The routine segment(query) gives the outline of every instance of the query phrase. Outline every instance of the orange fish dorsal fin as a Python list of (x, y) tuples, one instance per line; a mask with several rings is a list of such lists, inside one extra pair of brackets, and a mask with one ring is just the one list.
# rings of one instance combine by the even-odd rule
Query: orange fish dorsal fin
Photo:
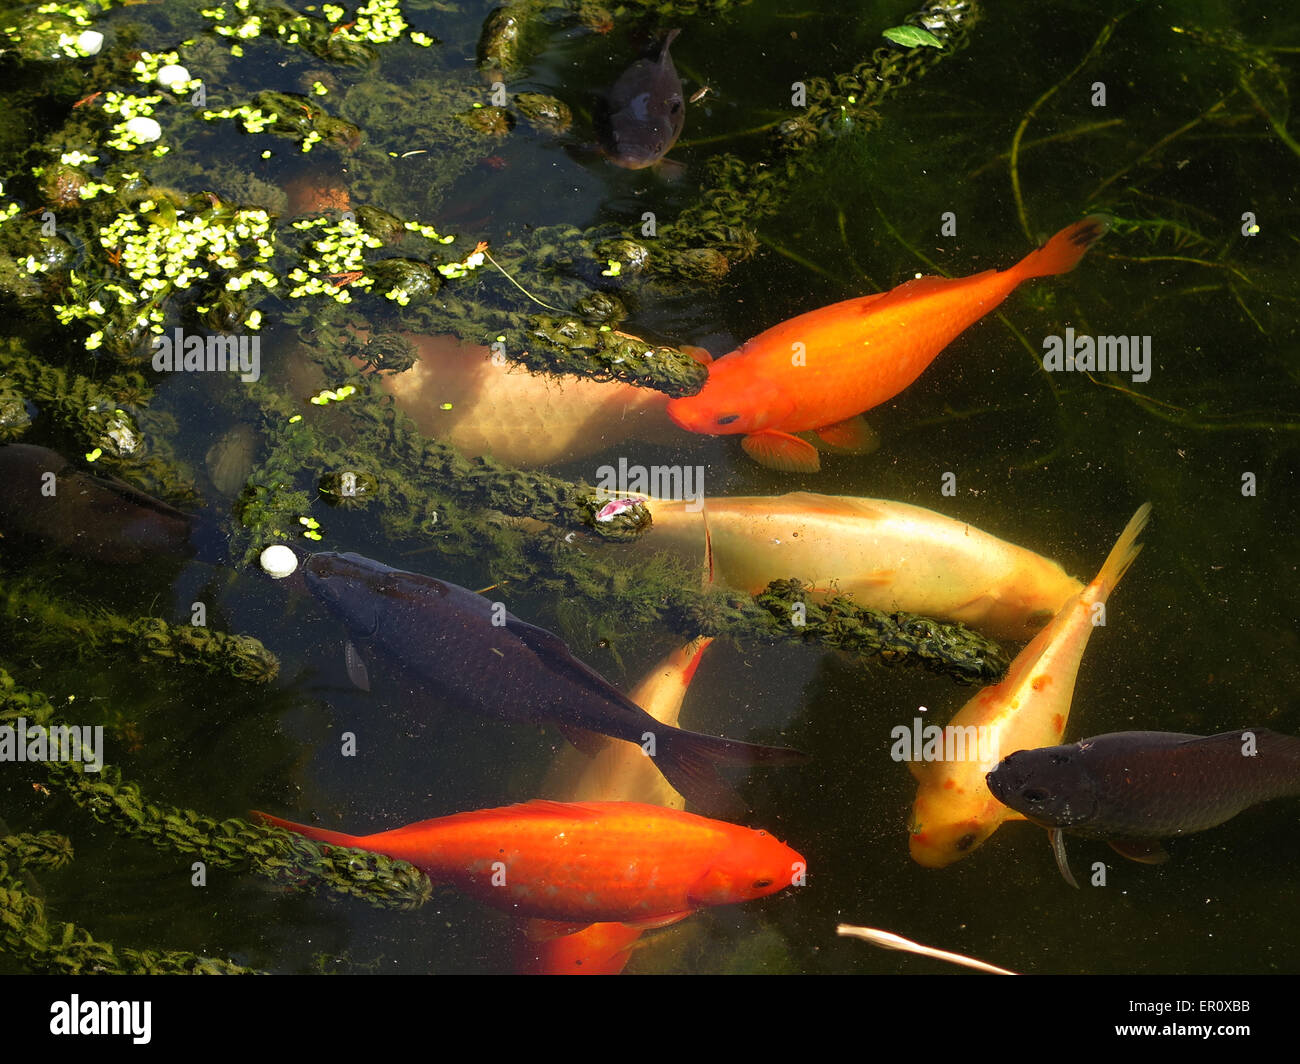
[[(468, 823), (481, 823), (494, 820), (515, 821), (558, 817), (571, 820), (586, 819), (596, 819), (609, 813), (608, 803), (572, 803), (543, 799), (534, 799), (527, 802), (506, 806), (464, 811), (403, 826), (384, 833), (392, 838), (400, 833), (418, 834), (428, 830), (435, 825), (439, 828)], [(619, 803), (620, 807), (631, 809), (633, 803)]]
[(879, 299), (867, 308), (871, 312), (881, 310), (917, 299), (942, 292), (956, 284), (968, 284), (994, 275), (1000, 271), (988, 270), (966, 277), (952, 278), (940, 276), (922, 276), (903, 283), (893, 289), (881, 294)]
[[(595, 819), (608, 814), (610, 803), (563, 802), (544, 799), (533, 799), (523, 803), (457, 815), (471, 815), (484, 817), (499, 816), (503, 818), (536, 816), (541, 817), (561, 816), (577, 819)], [(618, 803), (630, 807), (635, 803)]]
[(820, 460), (816, 450), (812, 445), (789, 434), (781, 432), (769, 431), (746, 435), (742, 441), (742, 447), (748, 455), (760, 464), (784, 472), (802, 473), (817, 472), (820, 468)]
[(844, 421), (816, 430), (818, 437), (830, 446), (858, 454), (868, 454), (878, 449), (880, 441), (878, 436), (870, 427), (860, 414)]

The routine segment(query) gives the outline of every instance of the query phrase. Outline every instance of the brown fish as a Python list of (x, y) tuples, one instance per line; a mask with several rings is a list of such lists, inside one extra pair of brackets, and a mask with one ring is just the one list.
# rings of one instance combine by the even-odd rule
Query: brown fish
[(1062, 831), (1107, 841), (1119, 854), (1144, 863), (1160, 863), (1168, 856), (1156, 839), (1202, 831), (1221, 824), (1254, 804), (1280, 797), (1300, 795), (1300, 739), (1253, 727), (1206, 737), (1189, 734), (1139, 731), (1106, 734), (1072, 744), (1017, 751), (1004, 759), (986, 776), (989, 790), (1001, 802), (1048, 830), (1062, 875), (1076, 887), (1066, 862)]
[(165, 555), (181, 557), (189, 555), (190, 517), (117, 478), (97, 475), (75, 468), (60, 454), (40, 446), (13, 443), (0, 448), (0, 529), (6, 534), (23, 536), (101, 562), (127, 564), (143, 562)]
[(598, 134), (610, 161), (626, 169), (642, 169), (657, 164), (676, 142), (684, 127), (685, 103), (681, 82), (669, 53), (669, 47), (681, 30), (673, 29), (664, 39), (655, 58), (641, 58), (631, 65), (607, 92), (597, 113)]
[(350, 641), (347, 661), (354, 684), (368, 688), (368, 674), (356, 648), (416, 675), (434, 690), (481, 715), (535, 723), (553, 722), (569, 735), (592, 732), (639, 745), (677, 791), (710, 814), (734, 813), (743, 808), (717, 770), (720, 765), (788, 764), (807, 759), (797, 751), (719, 738), (661, 724), (573, 654), (560, 638), (505, 611), (504, 607), (463, 587), (420, 574), (398, 570), (356, 554), (318, 553), (302, 566), (308, 589), (348, 626)]

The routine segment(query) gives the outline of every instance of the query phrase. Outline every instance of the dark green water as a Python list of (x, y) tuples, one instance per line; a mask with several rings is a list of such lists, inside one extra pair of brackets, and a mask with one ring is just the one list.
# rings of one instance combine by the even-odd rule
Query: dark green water
[[(990, 5), (966, 49), (883, 102), (877, 127), (840, 138), (779, 214), (757, 223), (764, 250), (712, 289), (694, 284), (638, 309), (631, 328), (721, 352), (789, 316), (931, 272), (921, 255), (952, 276), (1009, 266), (1043, 238), (1092, 209), (1145, 225), (1110, 233), (1070, 276), (1029, 284), (945, 351), (915, 385), (868, 416), (884, 443), (869, 457), (827, 457), (820, 475), (786, 476), (753, 465), (730, 437), (620, 446), (553, 471), (576, 481), (610, 461), (706, 464), (709, 495), (775, 494), (799, 489), (887, 498), (933, 508), (1050, 557), (1087, 580), (1140, 502), (1155, 505), (1144, 552), (1115, 595), (1081, 667), (1066, 739), (1133, 728), (1209, 733), (1253, 725), (1300, 735), (1296, 697), (1296, 434), (1300, 427), (1296, 186), (1300, 157), (1269, 122), (1286, 127), (1300, 16), (1271, 4), (1225, 3)], [(1157, 869), (1126, 863), (1098, 843), (1072, 842), (1075, 870), (1106, 860), (1109, 885), (1075, 892), (1061, 882), (1041, 830), (1011, 823), (965, 861), (936, 872), (909, 860), (905, 823), (916, 785), (889, 756), (890, 730), (925, 706), (942, 722), (972, 693), (919, 671), (854, 665), (814, 649), (718, 645), (708, 653), (682, 715), (691, 728), (736, 737), (775, 735), (814, 756), (807, 767), (752, 774), (742, 787), (753, 817), (808, 857), (809, 884), (758, 903), (697, 914), (636, 951), (630, 970), (648, 972), (932, 972), (948, 968), (835, 938), (836, 922), (869, 924), (1025, 972), (1137, 973), (1296, 972), (1300, 936), (1293, 898), (1300, 853), (1295, 800), (1278, 801), (1169, 846), (1173, 860)], [(78, 721), (132, 722), (135, 743), (111, 737), (107, 757), (153, 798), (225, 818), (258, 808), (359, 833), (531, 797), (561, 741), (555, 733), (462, 719), (446, 707), (422, 711), (388, 686), (368, 695), (347, 685), (338, 627), (310, 597), (270, 583), (255, 568), (203, 563), (120, 572), (64, 559), (21, 557), (62, 599), (183, 622), (196, 598), (209, 603), (209, 625), (256, 636), (281, 658), (281, 677), (267, 690), (163, 668), (0, 652), (18, 682), (89, 708)], [(7, 764), (0, 773), (0, 810), (12, 830), (59, 830), (74, 840), (76, 862), (40, 878), (51, 913), (119, 946), (186, 949), (275, 970), (509, 971), (510, 923), (473, 902), (444, 892), (413, 914), (282, 893), (253, 878), (213, 872), (204, 888), (190, 886), (190, 862), (118, 836), (62, 800), (34, 792), (40, 773)], [(683, 18), (674, 52), (688, 91), (710, 84), (672, 155), (689, 167), (679, 183), (571, 157), (541, 136), (512, 135), (488, 197), (473, 174), (437, 203), (414, 181), (382, 205), (405, 218), (462, 214), (494, 240), (527, 225), (629, 218), (651, 205), (667, 217), (686, 204), (711, 151), (749, 149), (731, 134), (785, 118), (791, 81), (849, 68), (910, 10), (905, 2), (788, 15), (763, 2), (714, 17)], [(625, 631), (517, 587), (507, 601), (514, 614), (564, 632), (577, 654), (620, 686), (631, 685), (677, 641), (669, 631)], [(627, 26), (605, 37), (559, 27), (512, 89), (552, 92), (580, 108), (629, 61)], [(1080, 333), (1151, 336), (1150, 381), (1042, 372), (1041, 340), (1070, 326)], [(431, 70), (469, 69), (483, 8), (448, 14), (411, 7), (444, 47), (387, 46), (373, 75), (399, 82)], [(481, 588), (492, 572), (384, 539), (374, 519), (320, 509), (326, 549), (349, 550)], [(175, 415), (178, 452), (195, 466), (232, 421), (215, 415), (200, 380), (162, 381), (154, 406)], [(369, 144), (400, 152), (419, 145), (401, 109), (365, 126)], [(1025, 113), (1058, 84), (1024, 129), (1018, 169), (1029, 233), (1019, 222), (1006, 158)], [(205, 188), (204, 158), (186, 156), (158, 176), (190, 191)], [(295, 53), (285, 67), (248, 65), (276, 88), (324, 65)], [(168, 15), (134, 9), (113, 19), (159, 25), (160, 48), (176, 38)], [(47, 358), (95, 372), (72, 338)], [(1111, 19), (1127, 12), (1088, 64), (1066, 81)], [(1173, 26), (1241, 37), (1231, 46), (1201, 42)], [(339, 733), (358, 732), (362, 756), (339, 758)], [(25, 441), (62, 445), (39, 418)], [(210, 542), (222, 534), (220, 505), (204, 518)], [(957, 236), (939, 234), (944, 212), (954, 213)], [(339, 67), (334, 74), (348, 85), (367, 72)], [(956, 474), (956, 497), (940, 494), (947, 472)], [(1261, 231), (1242, 235), (1247, 211)], [(356, 195), (367, 175), (348, 172)]]

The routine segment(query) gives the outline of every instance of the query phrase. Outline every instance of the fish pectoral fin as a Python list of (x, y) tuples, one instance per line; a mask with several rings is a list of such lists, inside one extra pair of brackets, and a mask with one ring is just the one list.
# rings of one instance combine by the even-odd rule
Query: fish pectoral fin
[(817, 472), (820, 468), (820, 459), (814, 446), (785, 432), (766, 431), (747, 435), (742, 439), (742, 448), (750, 457), (761, 465), (784, 472), (799, 473)]
[(353, 685), (364, 691), (370, 691), (370, 684), (367, 667), (360, 653), (354, 644), (350, 640), (345, 643), (344, 652), (344, 659), (348, 676)]
[(817, 436), (825, 443), (840, 450), (856, 454), (867, 454), (879, 449), (881, 439), (860, 414), (844, 421), (818, 429)]
[(624, 921), (624, 926), (637, 931), (645, 931), (665, 927), (680, 921), (693, 914), (693, 909), (639, 921)]
[(1070, 869), (1064, 843), (1064, 833), (1058, 828), (1050, 828), (1048, 832), (1049, 839), (1059, 869), (1066, 882), (1077, 890), (1079, 886)]
[(1109, 844), (1116, 852), (1133, 861), (1146, 864), (1160, 864), (1169, 860), (1169, 855), (1158, 840), (1151, 839), (1143, 840), (1129, 840), (1108, 840)]

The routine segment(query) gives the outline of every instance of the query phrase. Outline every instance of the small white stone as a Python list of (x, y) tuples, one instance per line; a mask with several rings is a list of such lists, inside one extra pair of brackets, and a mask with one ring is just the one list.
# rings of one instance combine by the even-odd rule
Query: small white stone
[(100, 52), (104, 38), (102, 33), (87, 29), (76, 38), (77, 47), (86, 55), (94, 55)]
[(161, 135), (161, 128), (158, 122), (151, 118), (140, 116), (130, 119), (125, 125), (126, 131), (136, 140), (142, 143), (157, 141)]
[(265, 572), (275, 579), (281, 579), (288, 576), (294, 572), (298, 565), (297, 557), (292, 549), (282, 544), (278, 544), (266, 547), (260, 556), (260, 564)]
[(157, 82), (165, 88), (170, 88), (175, 85), (187, 83), (191, 79), (188, 71), (184, 66), (169, 64), (160, 68), (156, 75)]

